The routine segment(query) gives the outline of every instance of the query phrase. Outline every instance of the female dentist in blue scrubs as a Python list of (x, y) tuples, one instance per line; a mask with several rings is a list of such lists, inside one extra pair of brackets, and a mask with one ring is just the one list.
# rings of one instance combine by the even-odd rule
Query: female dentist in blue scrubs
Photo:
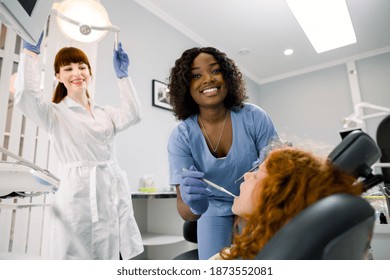
[(243, 102), (246, 98), (245, 87), (242, 75), (233, 61), (222, 52), (211, 47), (187, 49), (171, 69), (168, 95), (176, 118), (181, 121), (171, 133), (168, 145), (168, 150), (170, 169), (170, 184), (176, 186), (177, 196), (177, 208), (179, 213), (184, 220), (197, 220), (198, 226), (198, 245), (199, 259), (207, 259), (225, 247), (231, 245), (234, 216), (231, 210), (233, 197), (213, 188), (209, 188), (207, 184), (200, 179), (203, 177), (223, 187), (238, 196), (240, 181), (235, 182), (256, 163), (260, 161), (260, 152), (272, 138), (277, 138), (277, 132), (270, 118), (263, 109), (255, 105)]

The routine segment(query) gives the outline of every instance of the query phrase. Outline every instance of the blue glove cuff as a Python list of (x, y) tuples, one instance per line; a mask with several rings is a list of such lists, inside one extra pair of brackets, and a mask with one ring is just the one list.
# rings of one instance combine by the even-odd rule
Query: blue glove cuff
[(129, 76), (128, 75), (127, 73), (119, 73), (117, 72), (116, 74), (118, 79), (121, 79)]
[(43, 39), (43, 32), (42, 32), (38, 41), (36, 45), (33, 45), (28, 42), (24, 40), (23, 41), (23, 48), (33, 52), (37, 54), (40, 54), (40, 49), (41, 43)]

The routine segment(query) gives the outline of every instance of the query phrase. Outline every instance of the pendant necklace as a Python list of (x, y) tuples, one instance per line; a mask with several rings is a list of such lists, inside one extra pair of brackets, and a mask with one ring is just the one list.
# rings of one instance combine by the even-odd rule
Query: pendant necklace
[(228, 113), (229, 111), (227, 110), (224, 122), (223, 127), (220, 134), (216, 145), (215, 148), (213, 146), (211, 141), (209, 137), (205, 126), (203, 122), (200, 113), (199, 115), (199, 119), (203, 129), (204, 129), (205, 135), (207, 140), (210, 145), (211, 149), (212, 149), (214, 154), (215, 154), (219, 146), (221, 138), (225, 129)]

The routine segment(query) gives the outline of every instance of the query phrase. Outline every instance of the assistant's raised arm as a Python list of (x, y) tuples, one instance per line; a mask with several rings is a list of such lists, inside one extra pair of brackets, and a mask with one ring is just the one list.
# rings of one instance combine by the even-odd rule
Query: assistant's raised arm
[(33, 121), (47, 132), (49, 132), (51, 128), (53, 119), (52, 114), (53, 110), (51, 102), (45, 98), (40, 88), (40, 69), (37, 56), (40, 54), (40, 49), (43, 38), (43, 32), (35, 46), (23, 40), (23, 48), (14, 85), (15, 89), (15, 93), (14, 97), (16, 106), (20, 109), (25, 116)]
[(130, 62), (129, 58), (127, 54), (123, 49), (121, 41), (118, 44), (118, 49), (114, 48), (113, 55), (113, 64), (116, 76), (118, 79), (118, 84), (120, 91), (120, 107), (121, 111), (117, 111), (113, 110), (111, 113), (112, 118), (115, 124), (117, 131), (123, 130), (131, 125), (135, 124), (141, 121), (142, 117), (142, 112), (140, 103), (137, 92), (131, 79), (128, 74)]

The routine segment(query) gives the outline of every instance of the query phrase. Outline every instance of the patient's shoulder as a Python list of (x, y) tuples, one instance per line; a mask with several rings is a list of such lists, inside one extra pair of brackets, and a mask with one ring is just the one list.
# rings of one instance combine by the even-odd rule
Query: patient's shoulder
[(209, 260), (223, 260), (219, 252), (209, 258)]

